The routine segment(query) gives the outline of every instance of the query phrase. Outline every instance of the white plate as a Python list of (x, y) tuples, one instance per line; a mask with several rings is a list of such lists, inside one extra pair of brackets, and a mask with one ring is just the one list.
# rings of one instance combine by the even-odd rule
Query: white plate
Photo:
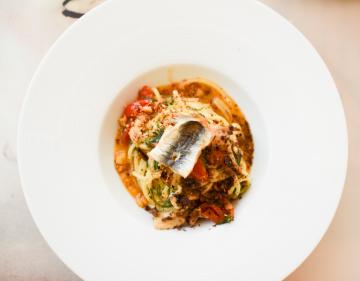
[[(19, 130), (19, 162), (21, 178), (27, 202), (36, 223), (51, 247), (72, 270), (86, 280), (167, 280), (280, 280), (296, 268), (309, 254), (324, 234), (334, 214), (342, 191), (347, 161), (347, 134), (342, 106), (334, 83), (326, 67), (314, 49), (300, 33), (281, 17), (266, 7), (254, 1), (183, 0), (179, 1), (154, 0), (148, 1), (108, 1), (78, 21), (58, 40), (45, 57), (33, 79), (23, 108)], [(189, 77), (201, 76), (212, 80), (225, 88), (245, 112), (254, 135), (255, 147), (252, 188), (236, 207), (236, 218), (233, 223), (216, 227), (208, 225), (184, 231), (158, 231), (153, 229), (150, 215), (138, 208), (119, 180), (113, 166), (113, 143), (117, 118), (125, 104), (134, 98), (137, 88), (144, 83), (156, 84)]]

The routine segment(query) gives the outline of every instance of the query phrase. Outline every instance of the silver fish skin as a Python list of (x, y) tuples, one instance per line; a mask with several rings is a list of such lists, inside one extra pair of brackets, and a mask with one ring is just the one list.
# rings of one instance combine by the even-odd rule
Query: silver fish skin
[(190, 174), (200, 155), (202, 150), (212, 142), (213, 134), (204, 121), (190, 116), (178, 116), (175, 120), (176, 122), (174, 126), (167, 128), (156, 146), (148, 154), (148, 156), (160, 163), (170, 168), (174, 172), (185, 178)]

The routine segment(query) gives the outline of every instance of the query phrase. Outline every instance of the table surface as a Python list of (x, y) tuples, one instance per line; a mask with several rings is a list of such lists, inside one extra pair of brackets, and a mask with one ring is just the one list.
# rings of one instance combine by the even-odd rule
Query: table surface
[[(34, 224), (24, 200), (19, 180), (16, 150), (16, 129), (20, 107), (30, 80), (42, 57), (53, 42), (75, 20), (61, 16), (61, 0), (0, 0), (0, 281), (26, 280), (31, 281), (70, 281), (81, 280), (65, 266), (49, 248)], [(360, 214), (360, 179), (360, 68), (360, 0), (262, 0), (284, 16), (306, 35), (318, 51), (328, 66), (335, 80), (341, 96), (347, 119), (349, 138), (349, 153), (348, 172), (344, 192), (334, 220), (319, 245), (302, 265), (285, 280), (292, 281), (298, 280), (355, 281), (360, 280), (360, 222), (357, 215)]]

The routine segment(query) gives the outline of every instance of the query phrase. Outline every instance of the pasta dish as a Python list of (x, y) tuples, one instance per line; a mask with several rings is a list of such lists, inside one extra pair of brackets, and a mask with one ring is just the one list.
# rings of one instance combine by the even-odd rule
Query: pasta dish
[(252, 137), (248, 123), (236, 103), (219, 87), (212, 82), (201, 79), (193, 79), (156, 87), (143, 86), (139, 91), (137, 99), (126, 106), (118, 121), (119, 125), (116, 137), (114, 161), (116, 169), (130, 194), (134, 197), (137, 204), (153, 215), (155, 228), (167, 229), (198, 225), (202, 220), (209, 220), (217, 224), (228, 223), (234, 220), (234, 202), (242, 197), (250, 186), (250, 173), (254, 148)]

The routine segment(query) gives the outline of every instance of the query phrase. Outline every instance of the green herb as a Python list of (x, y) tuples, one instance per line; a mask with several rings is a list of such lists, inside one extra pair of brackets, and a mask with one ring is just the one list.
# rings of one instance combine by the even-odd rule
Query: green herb
[(145, 144), (150, 145), (154, 143), (158, 143), (160, 139), (164, 132), (164, 128), (160, 128), (154, 133), (156, 134), (152, 137), (145, 140)]
[(242, 155), (241, 152), (236, 153), (234, 150), (234, 148), (232, 148), (233, 154), (237, 164), (240, 165), (241, 159), (242, 159)]
[(159, 163), (156, 161), (154, 161), (154, 170), (158, 170), (159, 168)]
[(240, 165), (241, 159), (242, 159), (242, 155), (239, 153), (234, 153), (234, 156), (237, 164)]
[(251, 184), (249, 180), (245, 180), (247, 181), (244, 181), (240, 183), (241, 187), (240, 192), (240, 196), (244, 194), (250, 187)]
[(167, 98), (164, 102), (165, 105), (169, 106), (174, 104), (174, 98), (172, 97), (168, 97), (170, 98)]
[(163, 186), (161, 181), (156, 181), (154, 184), (152, 190), (151, 188), (153, 195), (154, 195), (158, 197), (160, 197), (162, 194), (162, 190)]
[(227, 215), (226, 214), (224, 220), (219, 224), (231, 223), (229, 222), (233, 221), (233, 218), (231, 216)]
[(161, 180), (155, 180), (151, 189), (153, 196), (153, 197), (156, 202), (160, 202), (166, 200), (168, 196), (168, 193), (165, 199), (163, 196), (163, 190), (168, 186)]
[(155, 182), (154, 180), (153, 186), (151, 190), (151, 197), (154, 201), (157, 209), (160, 211), (161, 211), (164, 209), (173, 207), (170, 201), (169, 196), (169, 191), (165, 197), (163, 193), (164, 188), (168, 188), (166, 184), (162, 181), (160, 180), (156, 180)]
[(165, 208), (169, 208), (174, 206), (172, 205), (170, 199), (167, 199), (167, 200), (158, 204), (160, 207)]

